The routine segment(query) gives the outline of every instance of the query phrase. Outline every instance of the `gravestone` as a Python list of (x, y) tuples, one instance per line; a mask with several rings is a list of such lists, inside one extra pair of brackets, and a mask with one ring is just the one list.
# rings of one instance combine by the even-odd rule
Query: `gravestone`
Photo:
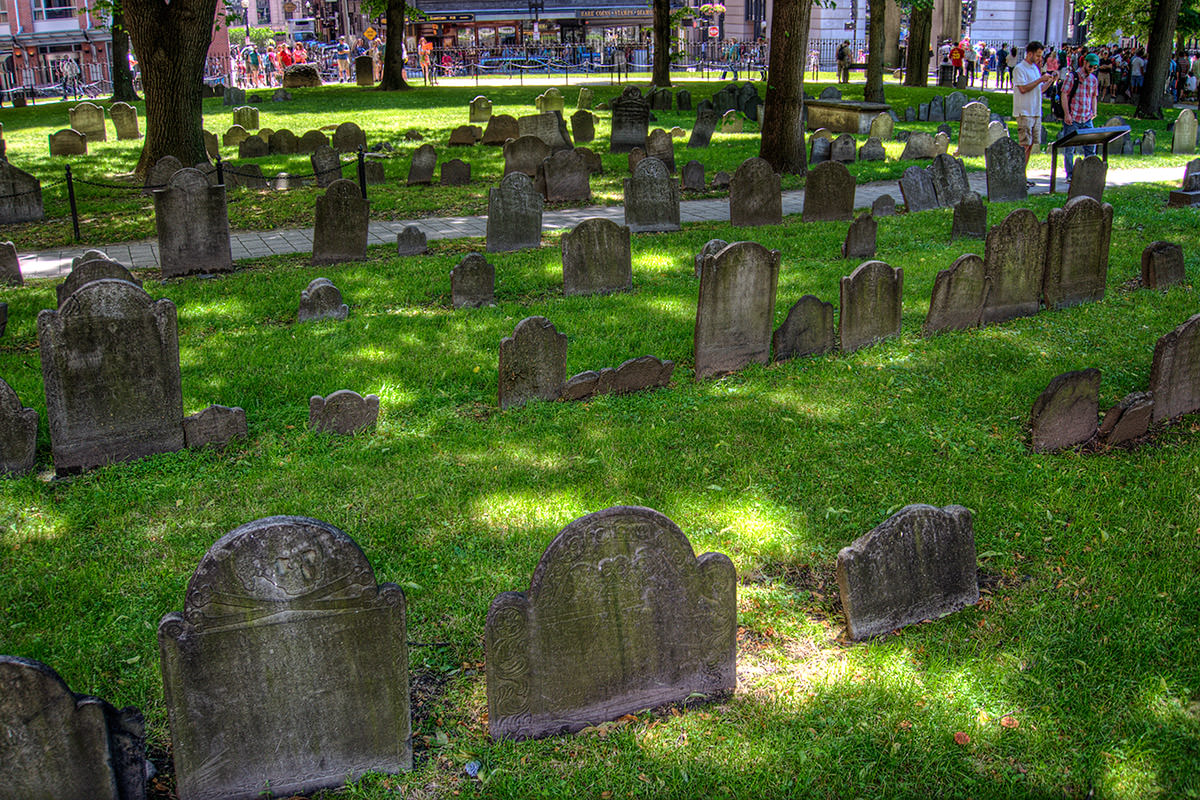
[(490, 306), (495, 305), (495, 269), (482, 254), (472, 253), (466, 256), (450, 271), (452, 303), (454, 309)]
[(241, 106), (233, 110), (232, 115), (232, 124), (240, 126), (248, 131), (252, 131), (256, 130), (260, 127), (259, 120), (259, 109), (249, 106)]
[(448, 186), (459, 186), (469, 184), (471, 179), (471, 165), (457, 158), (440, 164), (440, 184)]
[(694, 275), (699, 279), (704, 261), (710, 255), (715, 255), (730, 244), (724, 240), (716, 239), (711, 239), (703, 245), (701, 249), (694, 258)]
[(781, 361), (802, 356), (823, 354), (837, 348), (834, 325), (834, 309), (832, 303), (824, 302), (812, 295), (805, 295), (790, 308), (784, 323), (772, 335), (773, 361)]
[(628, 153), (627, 162), (630, 173), (632, 174), (636, 167), (642, 160), (646, 158), (646, 153), (641, 147), (635, 147)]
[(939, 618), (974, 604), (979, 600), (975, 545), (971, 512), (962, 506), (952, 505), (941, 508), (920, 504), (906, 506), (871, 531), (839, 551), (837, 559), (837, 580), (849, 638), (856, 641), (887, 634), (899, 628), (926, 620)]
[(886, 159), (886, 152), (880, 140), (873, 137), (867, 140), (858, 150), (858, 161), (882, 161)]
[(1024, 150), (1017, 142), (1006, 136), (988, 146), (985, 151), (985, 163), (988, 198), (989, 202), (1024, 202), (1028, 195)]
[(234, 439), (247, 437), (248, 433), (245, 411), (239, 407), (229, 407), (218, 405), (211, 405), (202, 411), (184, 418), (182, 422), (186, 447), (190, 449), (204, 447), (221, 447)]
[(565, 109), (565, 100), (559, 90), (555, 87), (551, 87), (544, 92), (535, 99), (535, 106), (541, 113), (556, 111), (562, 113)]
[(7, 159), (0, 159), (0, 225), (42, 220), (44, 214), (41, 184), (34, 176), (15, 167)]
[[(236, 164), (232, 162), (226, 162), (224, 173), (226, 186), (239, 186), (253, 190), (265, 191), (270, 188), (262, 171), (261, 165), (255, 164)], [(215, 168), (209, 166), (214, 178), (209, 185), (215, 185)]]
[(911, 106), (907, 106), (904, 113), (904, 122), (912, 122), (917, 121), (917, 111)]
[(953, 207), (962, 201), (971, 191), (964, 164), (961, 160), (945, 154), (938, 154), (928, 167), (939, 206), (944, 207)]
[[(650, 115), (649, 105), (636, 87), (626, 87), (619, 98), (615, 99), (611, 105), (610, 153), (628, 152), (635, 147), (645, 148), (649, 129)], [(693, 140), (697, 134), (693, 129)], [(708, 146), (706, 145), (693, 145), (688, 146)]]
[(528, 592), (505, 592), (493, 599), (486, 621), (488, 724), (492, 738), (528, 738), (572, 732), (646, 708), (732, 690), (736, 683), (736, 573), (731, 561), (721, 553), (706, 553), (697, 558), (685, 534), (665, 516), (649, 508), (617, 506), (576, 519), (554, 538), (539, 561)]
[(236, 106), (244, 104), (246, 95), (245, 90), (237, 87), (225, 85), (223, 91), (223, 105), (228, 106)]
[(366, 54), (355, 57), (354, 62), (356, 85), (360, 87), (369, 87), (374, 85), (374, 61), (371, 56)]
[(204, 175), (196, 169), (185, 168), (178, 171), (169, 179), (167, 188), (154, 191), (155, 216), (161, 274), (164, 279), (192, 273), (213, 273), (233, 270), (225, 190), (223, 185), (210, 186)]
[(431, 185), (437, 162), (436, 149), (430, 144), (424, 144), (417, 148), (413, 153), (407, 178), (407, 185)]
[(1172, 142), (1172, 154), (1190, 154), (1196, 152), (1197, 134), (1197, 119), (1196, 114), (1193, 110), (1184, 108), (1180, 113), (1174, 124)]
[(871, 138), (876, 138), (883, 142), (889, 140), (893, 137), (894, 129), (894, 122), (890, 116), (886, 113), (880, 113), (873, 118), (870, 124), (868, 135)]
[(277, 88), (273, 93), (271, 97), (271, 102), (287, 102), (292, 100), (293, 98), (292, 94), (283, 88)]
[(1092, 155), (1082, 159), (1076, 163), (1069, 189), (1068, 200), (1078, 197), (1090, 197), (1098, 201), (1102, 201), (1107, 179), (1107, 163), (1098, 156)]
[(729, 206), (731, 224), (736, 227), (782, 224), (781, 178), (773, 170), (769, 163), (760, 158), (752, 157), (742, 162), (731, 179)]
[(492, 116), (492, 102), (485, 96), (480, 95), (473, 98), (469, 105), (469, 123), (488, 123)]
[(386, 177), (383, 162), (375, 158), (366, 158), (363, 163), (363, 181), (368, 185), (379, 185), (386, 183)]
[(573, 149), (573, 145), (561, 113), (556, 110), (535, 115), (523, 116), (518, 118), (518, 129), (520, 136), (533, 136), (539, 138), (549, 146), (551, 150)]
[(826, 86), (821, 92), (818, 97), (819, 100), (842, 100), (842, 92), (835, 87), (831, 86)]
[(349, 306), (343, 302), (341, 291), (327, 278), (319, 277), (311, 281), (301, 293), (296, 322), (301, 323), (326, 319), (344, 320), (348, 317)]
[(364, 397), (351, 390), (343, 389), (334, 392), (326, 397), (312, 396), (309, 402), (309, 428), (315, 431), (344, 435), (352, 435), (368, 429), (375, 425), (378, 417), (380, 403), (377, 395), (371, 394)]
[(566, 380), (566, 358), (567, 340), (545, 317), (535, 316), (524, 319), (515, 326), (512, 336), (502, 339), (499, 350), (499, 406), (502, 410), (527, 403), (531, 400), (557, 400)]
[(359, 147), (366, 148), (366, 139), (365, 134), (355, 122), (343, 122), (337, 126), (331, 139), (331, 147), (339, 153), (352, 153), (357, 151)]
[(281, 81), (282, 88), (286, 89), (308, 87), (314, 87), (322, 85), (320, 74), (315, 64), (304, 63), (302, 64), (294, 64), (284, 69)]
[(329, 140), (324, 132), (316, 130), (308, 130), (299, 139), (297, 143), (297, 152), (303, 154), (310, 154), (316, 152), (320, 147), (329, 146)]
[(323, 195), (317, 197), (311, 264), (322, 265), (364, 260), (366, 256), (370, 202), (362, 196), (358, 183), (348, 180), (338, 180), (331, 184)]
[(565, 296), (600, 294), (632, 290), (631, 234), (629, 226), (622, 226), (606, 218), (594, 217), (583, 220), (563, 235), (561, 243), (563, 278), (563, 291)]
[(501, 114), (489, 118), (481, 142), (485, 145), (503, 145), (508, 139), (515, 139), (521, 136), (516, 118), (509, 115)]
[(154, 192), (167, 187), (172, 176), (184, 167), (175, 156), (168, 155), (159, 159), (148, 171), (146, 181), (142, 193), (147, 196), (153, 197)]
[(843, 133), (833, 140), (830, 149), (830, 160), (835, 162), (846, 163), (853, 163), (856, 159), (856, 143), (854, 137), (847, 133)]
[(832, 146), (833, 140), (827, 137), (813, 136), (810, 141), (810, 149), (809, 168), (814, 167), (819, 164), (827, 162), (831, 159), (832, 153)]
[(98, 142), (107, 140), (105, 121), (105, 113), (103, 107), (91, 102), (83, 102), (71, 108), (69, 112), (70, 128), (85, 135), (90, 142)]
[(1061, 374), (1055, 377), (1037, 399), (1032, 408), (1030, 420), (1032, 450), (1036, 453), (1056, 452), (1084, 444), (1094, 438), (1098, 427), (1100, 371), (1092, 368)]
[(648, 136), (645, 150), (646, 156), (659, 159), (666, 167), (669, 173), (673, 174), (675, 170), (673, 140), (668, 132), (660, 128), (655, 128)]
[(489, 189), (486, 249), (489, 253), (540, 247), (541, 238), (543, 199), (535, 189), (529, 176), (521, 172), (513, 172), (503, 177), (498, 186)]
[(1035, 315), (1039, 309), (1047, 250), (1047, 226), (1039, 221), (1032, 210), (1021, 208), (1013, 211), (1000, 223), (989, 230), (986, 239), (984, 262), (989, 288), (983, 312), (983, 324), (1000, 323), (1017, 317)]
[(928, 121), (933, 122), (943, 122), (946, 120), (944, 103), (944, 99), (940, 96), (936, 95), (930, 99), (929, 108)]
[(961, 330), (977, 327), (981, 324), (984, 306), (988, 295), (989, 282), (987, 278), (983, 259), (974, 254), (965, 254), (957, 259), (949, 269), (939, 271), (935, 279), (928, 313), (924, 326), (925, 336), (948, 330)]
[(715, 190), (726, 190), (730, 187), (732, 179), (731, 175), (727, 171), (719, 170), (712, 176), (711, 188)]
[(144, 720), (140, 711), (132, 706), (119, 711), (102, 699), (72, 692), (62, 678), (46, 664), (30, 659), (0, 655), (0, 728), (6, 732), (0, 743), (0, 778), (3, 782), (3, 796), (15, 800), (140, 800), (145, 797), (148, 766), (145, 756)]
[(63, 282), (55, 287), (57, 307), (61, 308), (65, 300), (73, 293), (86, 284), (99, 280), (112, 279), (128, 282), (140, 288), (143, 284), (134, 277), (125, 266), (101, 253), (90, 251), (75, 263)]
[(0, 242), (0, 285), (22, 286), (24, 282), (20, 267), (20, 263), (16, 248), (13, 242)]
[(950, 126), (945, 123), (938, 125), (935, 135), (935, 141), (939, 140), (939, 135), (945, 135), (947, 142), (947, 146), (952, 133)]
[(453, 130), (447, 143), (448, 146), (456, 147), (461, 146), (474, 146), (477, 140), (476, 136), (477, 126), (465, 125), (460, 125)]
[(281, 172), (271, 179), (270, 184), (271, 189), (275, 191), (290, 191), (296, 189), (302, 188), (308, 183), (298, 176), (293, 176), (285, 172)]
[(590, 110), (593, 105), (593, 91), (590, 87), (580, 87), (577, 99), (577, 109), (585, 109)]
[(1006, 124), (1000, 120), (991, 120), (988, 125), (985, 152), (986, 156), (986, 148), (990, 146), (1000, 139), (1011, 138)]
[[(37, 411), (31, 408), (24, 407), (15, 391), (4, 381), (0, 379), (0, 476), (20, 476), (34, 469), (36, 461), (36, 445), (38, 421)], [(6, 715), (0, 712), (0, 720)], [(4, 704), (0, 698), (0, 708)], [(0, 745), (0, 753), (4, 747)]]
[(878, 197), (872, 202), (871, 213), (873, 217), (890, 216), (894, 216), (896, 207), (895, 199), (889, 194), (885, 194)]
[(316, 178), (317, 187), (327, 187), (342, 179), (342, 165), (339, 157), (333, 149), (325, 144), (316, 148), (310, 156), (310, 162)]
[(912, 131), (905, 142), (905, 147), (901, 155), (901, 160), (931, 159), (938, 153), (935, 142), (931, 135), (923, 131)]
[(214, 133), (204, 130), (202, 133), (207, 157), (215, 161), (220, 156), (218, 139)]
[(705, 188), (705, 170), (703, 164), (696, 160), (691, 160), (681, 169), (681, 189), (684, 191), (691, 191), (702, 192)]
[(706, 101), (702, 101), (697, 110), (695, 123), (692, 129), (687, 146), (691, 148), (707, 148), (710, 144), (719, 116), (715, 109)]
[(291, 130), (285, 129), (275, 131), (271, 134), (269, 142), (269, 149), (272, 154), (283, 154), (290, 155), (298, 152), (298, 141), (295, 135)]
[(1132, 392), (1106, 413), (1097, 433), (1100, 440), (1109, 446), (1124, 444), (1146, 435), (1152, 419), (1154, 403), (1153, 396), (1147, 392)]
[(1141, 285), (1146, 288), (1165, 290), (1171, 286), (1183, 283), (1186, 279), (1183, 252), (1180, 245), (1164, 241), (1154, 241), (1143, 250), (1141, 261)]
[(690, 91), (686, 89), (680, 89), (676, 94), (676, 109), (679, 111), (692, 111), (692, 99)]
[(987, 234), (987, 215), (986, 208), (979, 194), (971, 191), (958, 203), (954, 207), (952, 224), (951, 239), (968, 238), (985, 239)]
[(49, 156), (58, 156), (87, 155), (87, 146), (88, 140), (85, 134), (72, 129), (64, 129), (49, 135)]
[(913, 166), (907, 168), (898, 182), (908, 213), (912, 213), (935, 209), (940, 207), (931, 172), (920, 167)]
[(135, 108), (124, 102), (114, 102), (109, 110), (117, 135), (117, 140), (135, 140), (141, 138), (138, 122), (137, 112)]
[(1146, 130), (1139, 141), (1139, 151), (1141, 155), (1153, 155), (1156, 148), (1156, 134), (1154, 130)]
[(990, 113), (987, 107), (980, 103), (968, 103), (961, 111), (961, 119), (959, 127), (957, 155), (963, 157), (974, 157), (983, 156), (988, 143), (989, 135)]
[(591, 111), (581, 109), (572, 114), (571, 119), (571, 128), (572, 134), (576, 143), (591, 143), (595, 138), (595, 120)]
[(1153, 422), (1156, 423), (1200, 410), (1200, 315), (1199, 313), (1159, 339), (1156, 344), (1152, 362), (1149, 389), (1154, 398)]
[(680, 188), (672, 179), (666, 167), (656, 158), (645, 158), (635, 168), (631, 178), (624, 179), (624, 222), (633, 232), (666, 231), (676, 231), (681, 229), (680, 214)]
[(739, 133), (744, 132), (744, 124), (741, 116), (734, 110), (729, 110), (721, 117), (721, 132), (726, 134)]
[(1186, 165), (1183, 179), (1181, 182), (1181, 191), (1188, 192), (1200, 191), (1200, 159), (1193, 159)]
[(251, 798), (268, 791), (280, 797), (339, 787), (369, 772), (394, 773), (412, 769), (405, 597), (395, 584), (378, 584), (367, 557), (349, 536), (329, 524), (311, 518), (278, 516), (260, 519), (232, 530), (210, 547), (189, 582), (182, 613), (167, 613), (159, 623), (158, 640), (178, 793), (181, 798)]
[(603, 165), (599, 155), (587, 147), (577, 146), (574, 151), (579, 155), (588, 171), (592, 175), (603, 174)]
[(949, 121), (961, 121), (966, 105), (969, 105), (968, 100), (965, 94), (958, 91), (951, 93), (944, 98), (945, 112), (945, 118)]
[(1048, 216), (1047, 248), (1043, 284), (1043, 294), (1046, 307), (1055, 309), (1102, 300), (1105, 294), (1112, 229), (1113, 209), (1111, 205), (1099, 202), (1089, 197), (1076, 197), (1061, 208), (1052, 209)]
[(537, 188), (541, 190), (547, 202), (558, 203), (567, 202), (576, 203), (589, 201), (591, 197), (590, 172), (582, 157), (572, 149), (555, 151), (539, 165), (537, 180)]
[(810, 170), (806, 184), (802, 218), (804, 222), (847, 220), (853, 219), (855, 187), (855, 179), (844, 164), (833, 160), (819, 164)]
[(899, 335), (900, 327), (903, 269), (894, 269), (882, 261), (866, 261), (847, 276), (843, 276), (840, 283), (839, 336), (843, 352), (851, 352), (884, 339)]
[(850, 226), (842, 246), (842, 258), (868, 259), (874, 258), (876, 251), (877, 224), (870, 212), (865, 212), (853, 221)]
[(256, 136), (250, 136), (241, 142), (238, 146), (238, 156), (241, 159), (258, 158), (264, 157), (270, 154), (269, 143)]
[(522, 136), (504, 144), (503, 150), (505, 163), (503, 175), (507, 176), (514, 172), (520, 172), (532, 178), (536, 176), (539, 166), (552, 152), (549, 146), (539, 138), (532, 136)]
[(706, 256), (701, 266), (699, 295), (694, 336), (695, 376), (698, 380), (736, 371), (752, 363), (767, 364), (769, 359), (780, 258), (780, 251), (768, 249), (755, 242), (734, 242), (713, 255)]
[(416, 225), (406, 225), (397, 235), (397, 255), (404, 256), (421, 255), (428, 252), (426, 233)]
[(672, 361), (663, 361), (652, 356), (642, 356), (624, 362), (616, 368), (604, 368), (599, 371), (589, 370), (571, 377), (564, 385), (559, 398), (565, 401), (578, 401), (606, 394), (623, 394), (668, 386), (675, 366)]
[(181, 387), (176, 309), (169, 300), (154, 301), (139, 287), (123, 280), (103, 279), (85, 284), (69, 295), (58, 310), (42, 310), (38, 316), (38, 337), (55, 472), (64, 475), (113, 462), (132, 460), (156, 453), (177, 451), (183, 447)]
[(646, 99), (652, 110), (671, 110), (673, 97), (671, 91), (665, 88), (655, 88), (648, 94)]

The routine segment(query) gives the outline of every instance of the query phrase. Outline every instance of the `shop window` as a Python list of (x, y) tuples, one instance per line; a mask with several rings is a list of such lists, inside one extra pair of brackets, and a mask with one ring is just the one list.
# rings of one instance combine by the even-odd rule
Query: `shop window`
[(33, 5), (34, 17), (35, 21), (72, 19), (75, 15), (74, 0), (34, 0)]
[(0, 0), (0, 24), (8, 24), (8, 19), (7, 0)]
[(268, 26), (271, 22), (271, 11), (269, 2), (264, 2), (261, 0), (257, 3), (257, 24), (260, 26)]

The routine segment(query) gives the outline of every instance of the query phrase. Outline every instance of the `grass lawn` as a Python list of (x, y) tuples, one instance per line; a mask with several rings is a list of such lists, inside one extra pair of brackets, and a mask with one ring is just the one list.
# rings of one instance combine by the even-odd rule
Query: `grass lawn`
[[(402, 584), (408, 596), (417, 768), (404, 776), (371, 776), (331, 798), (442, 797), (716, 798), (917, 796), (972, 797), (1200, 797), (1200, 418), (1186, 418), (1135, 450), (1037, 456), (1028, 453), (1026, 422), (1032, 402), (1056, 373), (1093, 366), (1102, 370), (1101, 408), (1146, 385), (1154, 343), (1198, 309), (1191, 286), (1160, 293), (1130, 288), (1144, 245), (1159, 238), (1182, 243), (1191, 282), (1200, 277), (1198, 210), (1164, 208), (1165, 185), (1111, 190), (1116, 211), (1106, 300), (973, 331), (920, 338), (935, 273), (983, 242), (949, 241), (949, 209), (879, 220), (879, 258), (905, 270), (903, 336), (856, 353), (800, 359), (697, 384), (691, 373), (696, 293), (692, 257), (708, 238), (752, 239), (783, 252), (775, 323), (806, 292), (836, 303), (839, 278), (857, 265), (837, 258), (846, 223), (799, 223), (748, 230), (711, 223), (634, 239), (634, 291), (609, 297), (563, 297), (557, 241), (535, 251), (495, 255), (498, 307), (450, 311), (448, 271), (481, 240), (437, 241), (430, 256), (400, 258), (379, 247), (367, 262), (313, 269), (301, 255), (256, 261), (218, 280), (144, 278), (149, 293), (177, 303), (185, 414), (217, 402), (246, 408), (250, 434), (225, 450), (170, 453), (53, 482), (34, 317), (55, 302), (51, 282), (0, 289), (10, 320), (0, 347), (0, 374), (40, 416), (39, 471), (0, 488), (0, 652), (45, 660), (76, 690), (143, 708), (159, 766), (169, 743), (154, 634), (161, 615), (180, 608), (191, 572), (214, 540), (241, 523), (272, 514), (307, 514), (340, 527), (361, 545), (381, 580)], [(486, 735), (483, 630), (488, 603), (500, 591), (526, 588), (542, 550), (568, 521), (617, 503), (658, 508), (683, 528), (697, 550), (727, 552), (738, 569), (738, 690), (717, 703), (649, 712), (574, 736), (493, 744)], [(833, 573), (836, 551), (907, 503), (962, 504), (973, 510), (984, 598), (973, 608), (869, 644), (845, 644)], [(648, 354), (677, 361), (673, 384), (664, 390), (581, 403), (536, 403), (500, 414), (496, 408), (498, 343), (521, 318), (544, 314), (569, 338), (568, 375)], [(474, 90), (445, 89), (447, 107), (390, 118), (383, 105), (420, 99), (329, 89), (315, 94), (325, 104), (361, 102), (370, 139), (426, 122), (445, 134)], [(344, 388), (381, 395), (379, 429), (350, 439), (306, 430), (308, 397)], [(317, 275), (331, 278), (353, 309), (344, 323), (293, 323), (300, 291)], [(317, 101), (302, 100), (263, 116), (296, 115), (298, 131), (317, 119)], [(705, 154), (734, 163), (751, 149), (747, 138)], [(102, 160), (115, 172), (132, 149), (109, 143)], [(6, 119), (13, 151), (42, 133), (16, 130)], [(993, 225), (1016, 206), (997, 203), (987, 209)], [(1054, 201), (1037, 197), (1029, 204), (1044, 219)], [(471, 760), (483, 765), (476, 779), (462, 773)]]

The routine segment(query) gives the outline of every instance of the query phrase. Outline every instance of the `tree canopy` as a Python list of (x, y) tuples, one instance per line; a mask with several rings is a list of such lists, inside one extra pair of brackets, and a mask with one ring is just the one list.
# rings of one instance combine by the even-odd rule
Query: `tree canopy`
[[(1076, 0), (1076, 8), (1085, 12), (1089, 45), (1098, 45), (1116, 41), (1119, 34), (1125, 36), (1135, 36), (1144, 41), (1148, 37), (1157, 4), (1155, 0)], [(1176, 24), (1176, 33), (1186, 36), (1200, 35), (1200, 0), (1183, 0)]]

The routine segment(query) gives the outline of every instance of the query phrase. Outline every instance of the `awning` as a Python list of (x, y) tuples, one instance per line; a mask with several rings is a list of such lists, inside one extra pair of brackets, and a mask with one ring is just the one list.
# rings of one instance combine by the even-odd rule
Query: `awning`
[(94, 29), (90, 30), (76, 30), (21, 33), (0, 37), (0, 51), (6, 51), (10, 52), (15, 48), (22, 48), (80, 44), (102, 44), (111, 42), (111, 32)]

